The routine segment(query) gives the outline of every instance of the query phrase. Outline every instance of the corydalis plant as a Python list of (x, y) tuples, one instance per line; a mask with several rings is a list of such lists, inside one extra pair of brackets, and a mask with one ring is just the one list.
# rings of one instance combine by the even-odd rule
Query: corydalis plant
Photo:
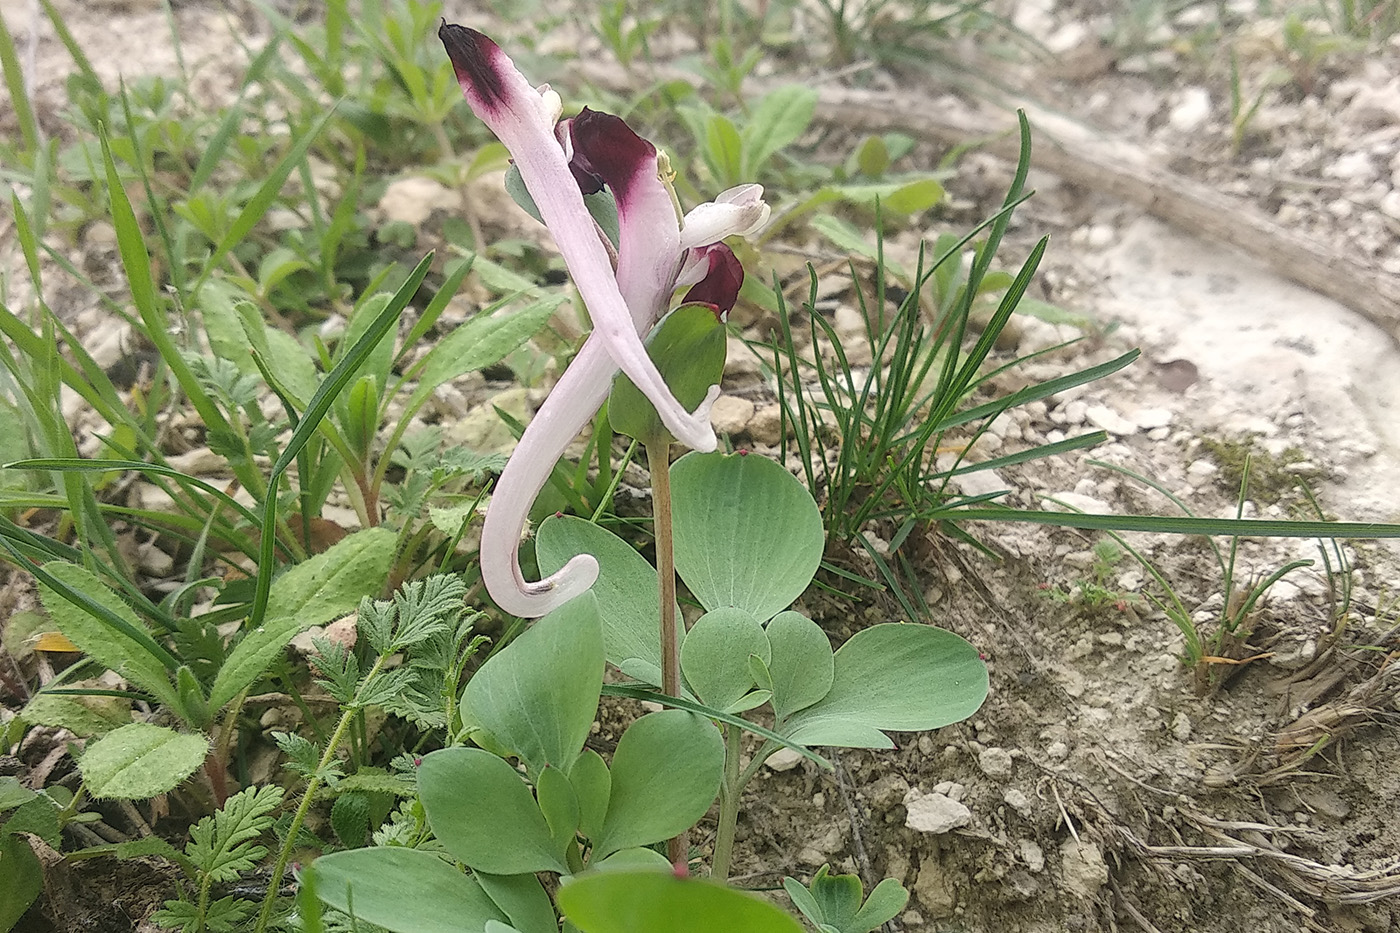
[[(714, 385), (692, 413), (676, 399), (646, 352), (641, 337), (669, 308), (676, 288), (693, 285), (685, 300), (707, 302), (725, 314), (735, 303), (743, 272), (733, 253), (719, 241), (728, 235), (750, 235), (765, 223), (769, 212), (759, 185), (740, 185), (682, 216), (669, 179), (669, 162), (651, 143), (635, 134), (619, 117), (586, 109), (577, 116), (563, 121), (561, 97), (546, 85), (535, 89), (491, 39), (464, 26), (444, 23), (438, 31), (470, 107), (506, 146), (541, 219), (549, 229), (594, 323), (593, 331), (527, 429), (498, 481), (481, 535), (481, 574), (488, 591), (503, 610), (524, 617), (540, 617), (588, 589), (598, 577), (597, 560), (580, 554), (554, 574), (535, 582), (525, 581), (519, 565), (518, 545), (532, 503), (568, 444), (602, 406), (619, 367), (655, 407), (664, 425), (680, 442), (700, 451), (714, 450), (717, 442), (708, 415), (719, 388)], [(588, 210), (582, 196), (608, 188), (618, 209), (619, 235), (615, 250)]]

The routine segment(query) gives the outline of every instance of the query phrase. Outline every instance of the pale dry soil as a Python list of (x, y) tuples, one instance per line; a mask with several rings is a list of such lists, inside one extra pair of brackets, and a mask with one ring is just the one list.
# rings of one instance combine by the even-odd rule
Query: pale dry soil
[[(752, 785), (740, 826), (736, 872), (747, 884), (772, 886), (786, 873), (805, 877), (823, 863), (905, 882), (914, 895), (893, 928), (908, 931), (1387, 931), (1400, 927), (1400, 832), (1393, 818), (1400, 785), (1396, 681), (1385, 664), (1395, 648), (1395, 553), (1383, 544), (1344, 546), (1352, 592), (1347, 612), (1334, 608), (1344, 573), (1328, 577), (1320, 563), (1277, 584), (1255, 621), (1246, 664), (1215, 666), (1224, 684), (1201, 695), (1180, 661), (1182, 635), (1145, 597), (1150, 578), (1128, 558), (1098, 572), (1107, 598), (1058, 597), (1095, 578), (1093, 535), (1006, 524), (972, 529), (1002, 560), (931, 539), (922, 550), (932, 620), (976, 642), (991, 667), (992, 695), (972, 721), (927, 735), (897, 735), (895, 752), (842, 751), (836, 775), (781, 758)], [(1228, 452), (1247, 442), (1276, 465), (1257, 474), (1247, 516), (1289, 517), (1288, 476), (1307, 478), (1329, 516), (1358, 521), (1399, 521), (1400, 363), (1392, 337), (1346, 309), (1282, 281), (1245, 259), (1128, 206), (1032, 173), (1039, 195), (1018, 219), (1006, 253), (1008, 264), (1044, 232), (1055, 236), (1035, 293), (1085, 318), (1082, 328), (1016, 319), (1004, 349), (1026, 354), (1087, 333), (1082, 343), (1037, 359), (1022, 378), (1045, 379), (1141, 347), (1142, 360), (1114, 378), (1008, 413), (973, 451), (982, 458), (1102, 427), (1110, 441), (1081, 455), (975, 476), (1019, 507), (1040, 507), (1049, 496), (1085, 510), (1176, 514), (1166, 497), (1088, 460), (1121, 465), (1161, 483), (1202, 515), (1233, 516), (1238, 488)], [(1309, 96), (1269, 100), (1251, 158), (1231, 156), (1218, 92), (1203, 107), (1190, 73), (1158, 58), (1139, 68), (1131, 57), (1072, 69), (1087, 42), (1109, 32), (1104, 8), (1048, 1), (1019, 4), (1019, 16), (1047, 31), (1058, 59), (1024, 66), (1069, 111), (1133, 138), (1175, 141), (1186, 172), (1215, 181), (1257, 208), (1294, 217), (1321, 239), (1356, 244), (1359, 258), (1397, 272), (1391, 172), (1400, 135), (1373, 121), (1396, 65), (1396, 48), (1346, 62)], [(103, 73), (174, 67), (154, 40), (134, 66), (122, 49), (132, 36), (163, 36), (161, 17), (149, 4), (58, 4)], [(1157, 564), (1204, 624), (1229, 596), (1202, 540), (1136, 534), (1129, 539)], [(1003, 191), (1012, 166), (974, 151), (948, 186), (961, 205), (935, 220), (935, 232), (975, 222)], [(771, 394), (737, 353), (726, 382), (736, 420), (725, 425), (739, 446), (771, 447)], [(191, 61), (212, 61), (229, 19), (219, 7), (190, 3), (177, 11)], [(1318, 557), (1316, 541), (1247, 540), (1240, 548), (1241, 579), (1262, 576), (1294, 557)], [(837, 639), (894, 613), (875, 599), (859, 606), (814, 599), (806, 607)], [(39, 104), (58, 106), (64, 55), (42, 26), (35, 49)], [(475, 424), (503, 394), (524, 407), (540, 395), (474, 381), (460, 390)], [(836, 277), (819, 305), (858, 346), (851, 294)], [(23, 38), (30, 3), (4, 0), (7, 22)], [(216, 67), (200, 69), (214, 96), (230, 79)], [(1371, 95), (1349, 124), (1345, 114), (1358, 95)], [(1290, 165), (1285, 185), (1265, 163)], [(913, 251), (908, 235), (892, 248)]]

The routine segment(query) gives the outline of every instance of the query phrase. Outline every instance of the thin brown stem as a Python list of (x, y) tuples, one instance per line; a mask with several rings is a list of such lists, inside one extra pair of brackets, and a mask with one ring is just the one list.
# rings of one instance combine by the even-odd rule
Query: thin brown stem
[[(676, 611), (676, 586), (673, 551), (672, 516), (669, 471), (669, 443), (645, 445), (652, 486), (652, 502), (660, 605), (659, 609), (662, 662), (662, 690), (669, 696), (680, 696), (680, 666)], [(674, 866), (688, 864), (688, 833), (683, 832), (668, 842), (668, 857)]]

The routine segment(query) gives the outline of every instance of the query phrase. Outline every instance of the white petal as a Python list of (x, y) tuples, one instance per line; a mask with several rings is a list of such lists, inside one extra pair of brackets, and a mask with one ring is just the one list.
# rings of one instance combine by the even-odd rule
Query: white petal
[(751, 184), (728, 189), (713, 201), (698, 206), (686, 214), (681, 232), (681, 245), (683, 249), (708, 245), (732, 235), (748, 236), (757, 232), (768, 220), (771, 208), (762, 200), (763, 186)]

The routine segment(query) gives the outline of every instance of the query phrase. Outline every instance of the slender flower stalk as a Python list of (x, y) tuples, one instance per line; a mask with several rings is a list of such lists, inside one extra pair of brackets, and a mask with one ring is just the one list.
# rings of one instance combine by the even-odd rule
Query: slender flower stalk
[[(539, 214), (550, 230), (593, 321), (594, 330), (522, 436), (495, 489), (482, 533), (481, 570), (488, 592), (503, 610), (524, 617), (539, 617), (589, 588), (597, 577), (598, 563), (589, 555), (577, 555), (556, 573), (540, 581), (525, 581), (519, 565), (518, 548), (530, 507), (563, 451), (606, 399), (613, 375), (620, 368), (655, 407), (665, 427), (682, 443), (701, 451), (713, 450), (717, 444), (708, 414), (719, 388), (715, 385), (692, 413), (677, 401), (646, 352), (640, 337), (668, 310), (676, 288), (692, 285), (702, 301), (732, 307), (743, 274), (731, 252), (719, 242), (728, 235), (754, 233), (769, 216), (760, 185), (742, 185), (681, 217), (664, 156), (617, 117), (585, 109), (577, 116), (563, 121), (560, 96), (546, 86), (534, 89), (495, 42), (473, 29), (445, 23), (438, 31), (470, 107), (507, 147)], [(582, 196), (606, 187), (614, 194), (619, 214), (619, 240), (615, 256), (588, 211)]]

